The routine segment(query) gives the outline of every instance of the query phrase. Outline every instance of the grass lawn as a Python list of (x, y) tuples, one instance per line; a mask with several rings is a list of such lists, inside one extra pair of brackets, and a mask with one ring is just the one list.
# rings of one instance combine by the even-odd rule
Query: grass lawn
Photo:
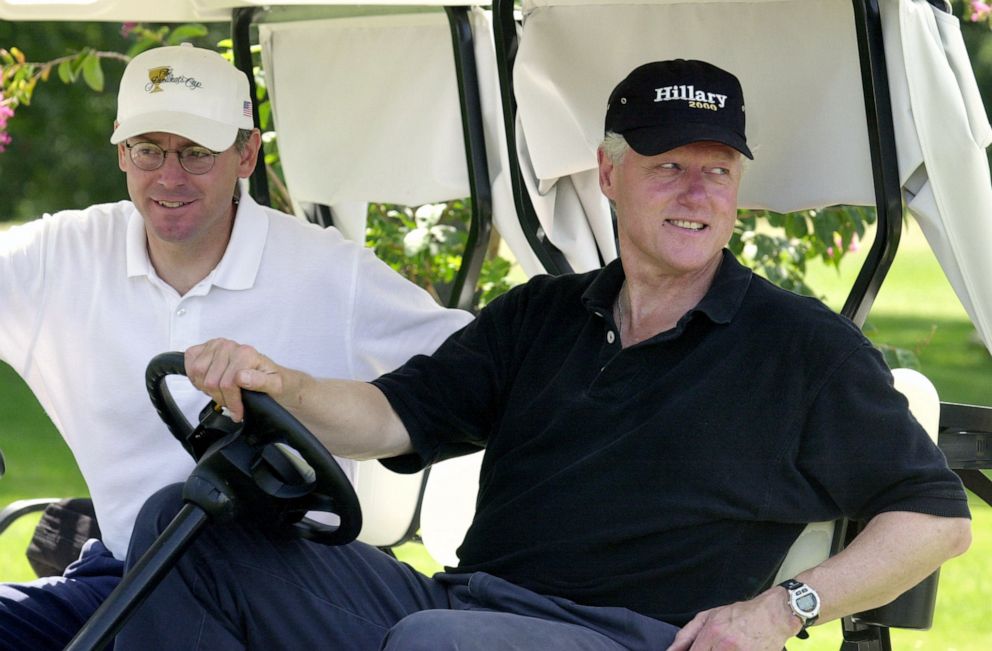
[[(910, 227), (865, 328), (873, 341), (915, 350), (923, 372), (935, 382), (943, 400), (992, 406), (992, 358), (983, 346), (972, 340), (973, 329), (915, 227)], [(0, 364), (0, 446), (7, 459), (8, 475), (0, 481), (0, 504), (25, 497), (83, 495), (87, 490), (65, 445), (24, 385), (7, 366)], [(973, 500), (974, 542), (968, 553), (947, 563), (942, 570), (935, 624), (930, 632), (893, 631), (894, 647), (899, 650), (986, 651), (992, 647), (992, 618), (988, 617), (992, 594), (992, 508)], [(0, 581), (25, 580), (33, 576), (22, 555), (34, 523), (27, 520), (0, 536)], [(847, 265), (842, 274), (816, 265), (810, 271), (811, 284), (824, 294), (829, 305), (839, 308), (858, 268), (860, 261)], [(822, 651), (839, 649), (839, 624), (832, 623), (813, 629), (810, 641), (789, 644), (793, 650)], [(398, 550), (400, 557), (427, 572), (437, 568), (419, 545), (409, 544)]]

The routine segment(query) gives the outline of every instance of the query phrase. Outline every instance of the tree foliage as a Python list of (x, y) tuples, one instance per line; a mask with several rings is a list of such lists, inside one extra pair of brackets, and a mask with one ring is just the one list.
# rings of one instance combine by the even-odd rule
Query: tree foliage
[(93, 22), (0, 22), (0, 62), (0, 104), (7, 109), (0, 114), (0, 132), (8, 134), (0, 155), (0, 177), (5, 191), (0, 192), (0, 221), (33, 219), (47, 212), (118, 200), (127, 196), (123, 175), (118, 168), (115, 148), (108, 143), (115, 116), (118, 84), (125, 65), (132, 55), (156, 44), (194, 38), (203, 47), (212, 47), (227, 33), (224, 26), (145, 27)]
[[(0, 195), (0, 220), (34, 218), (45, 212), (119, 199), (124, 196), (125, 188), (109, 138), (115, 113), (117, 81), (123, 70), (123, 62), (107, 62), (103, 92), (94, 92), (83, 84), (50, 83), (59, 75), (48, 75), (49, 83), (35, 83), (29, 106), (21, 103), (11, 108), (17, 113), (6, 121), (10, 140), (0, 157), (0, 175), (4, 190)], [(52, 61), (78, 51), (81, 43), (94, 50), (120, 51), (127, 45), (119, 33), (119, 26), (93, 23), (56, 24), (52, 23), (12, 23), (0, 21), (0, 44), (9, 52), (16, 46), (26, 61)], [(0, 62), (5, 71), (10, 66)]]
[[(453, 282), (462, 264), (462, 255), (465, 250), (471, 213), (471, 199), (464, 199), (413, 208), (388, 204), (370, 204), (367, 219), (367, 243), (375, 252), (377, 256), (403, 275), (426, 289), (442, 304), (447, 304)], [(477, 290), (476, 305), (480, 308), (510, 288), (509, 274), (512, 264), (491, 248), (482, 265)]]

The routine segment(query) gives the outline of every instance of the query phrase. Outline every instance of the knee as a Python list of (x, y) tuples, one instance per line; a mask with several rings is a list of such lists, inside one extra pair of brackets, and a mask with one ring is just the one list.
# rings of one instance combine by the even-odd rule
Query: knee
[(128, 552), (128, 562), (129, 566), (140, 557), (165, 529), (182, 507), (183, 503), (182, 496), (183, 484), (173, 484), (160, 489), (149, 497), (140, 510), (135, 523)]
[(444, 610), (426, 610), (411, 614), (403, 618), (388, 631), (381, 647), (382, 651), (455, 651), (462, 648), (458, 642), (466, 635), (472, 636), (471, 628), (465, 617), (463, 612)]

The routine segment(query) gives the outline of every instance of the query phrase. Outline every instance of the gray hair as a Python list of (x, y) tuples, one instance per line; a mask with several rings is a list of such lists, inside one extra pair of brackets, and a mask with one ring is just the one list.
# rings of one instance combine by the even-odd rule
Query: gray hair
[[(607, 132), (599, 147), (615, 166), (621, 163), (625, 154), (631, 149), (630, 146), (622, 135), (614, 132)], [(739, 157), (741, 164), (741, 174), (747, 171), (752, 161), (747, 157), (742, 154)], [(757, 146), (753, 151), (757, 151)]]
[(243, 152), (245, 147), (253, 132), (253, 129), (239, 129), (236, 135), (233, 145), (239, 153)]
[[(243, 153), (247, 144), (251, 137), (253, 130), (251, 129), (239, 129), (234, 142), (233, 145), (239, 154)], [(233, 199), (234, 203), (238, 203), (241, 198), (241, 184), (240, 179), (236, 180), (233, 192)]]
[(618, 165), (629, 150), (630, 146), (622, 135), (611, 131), (608, 131), (599, 147), (614, 165)]

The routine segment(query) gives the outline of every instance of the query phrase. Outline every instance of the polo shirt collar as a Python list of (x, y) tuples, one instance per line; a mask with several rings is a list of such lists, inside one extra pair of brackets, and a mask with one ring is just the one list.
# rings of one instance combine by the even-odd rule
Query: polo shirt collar
[[(685, 322), (686, 318), (695, 313), (701, 313), (707, 316), (712, 322), (724, 324), (730, 322), (739, 309), (754, 273), (750, 269), (740, 264), (728, 249), (724, 249), (722, 262), (712, 283), (703, 298), (680, 322)], [(582, 301), (587, 310), (601, 316), (609, 313), (625, 278), (621, 260), (617, 258), (603, 268), (583, 294)]]
[[(211, 285), (231, 290), (252, 288), (259, 269), (266, 240), (269, 223), (264, 211), (246, 192), (240, 199), (230, 240), (224, 255), (207, 279)], [(128, 277), (142, 276), (157, 277), (148, 256), (146, 235), (143, 218), (136, 207), (129, 216), (126, 239), (126, 260)]]

